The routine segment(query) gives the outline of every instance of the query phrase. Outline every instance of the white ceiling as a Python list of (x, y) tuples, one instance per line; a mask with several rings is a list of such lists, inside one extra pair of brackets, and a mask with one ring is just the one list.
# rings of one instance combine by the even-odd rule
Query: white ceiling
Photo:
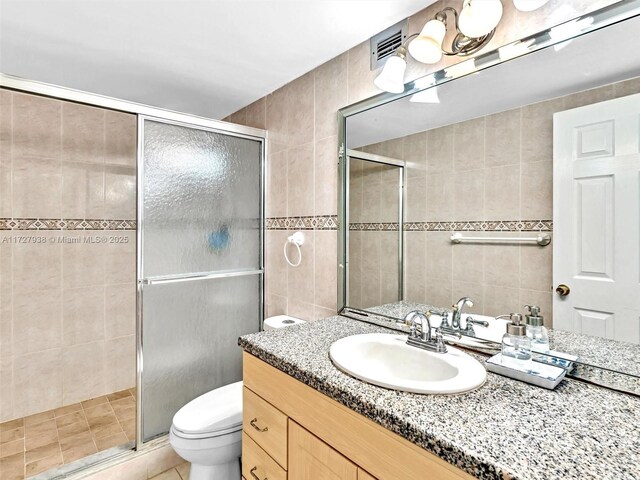
[(0, 0), (0, 72), (8, 74), (165, 108), (216, 118), (222, 118), (276, 89), (430, 4), (434, 0)]

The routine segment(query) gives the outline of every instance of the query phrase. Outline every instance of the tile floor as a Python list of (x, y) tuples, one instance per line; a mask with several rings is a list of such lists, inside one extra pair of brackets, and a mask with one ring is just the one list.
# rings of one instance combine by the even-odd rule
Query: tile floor
[(178, 466), (162, 473), (151, 478), (150, 480), (188, 480), (189, 476), (190, 467), (190, 463), (186, 462)]
[(135, 389), (129, 389), (85, 401), (72, 405), (18, 419), (0, 424), (0, 479), (5, 480), (19, 480), (36, 475), (52, 468), (73, 462), (87, 456), (112, 447), (124, 444), (135, 439)]

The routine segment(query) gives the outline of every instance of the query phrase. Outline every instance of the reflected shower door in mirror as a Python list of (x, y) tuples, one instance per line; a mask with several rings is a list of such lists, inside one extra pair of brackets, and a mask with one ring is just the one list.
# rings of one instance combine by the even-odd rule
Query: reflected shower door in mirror
[(404, 162), (379, 154), (387, 152), (359, 151), (349, 151), (349, 228), (348, 293), (350, 306), (364, 309), (383, 304), (402, 301), (402, 282), (403, 276), (402, 245)]
[[(551, 349), (577, 356), (582, 371), (592, 367), (623, 373), (623, 388), (640, 394), (640, 94), (640, 49), (627, 49), (614, 56), (604, 46), (633, 40), (640, 28), (640, 2), (624, 2), (614, 8), (629, 8), (626, 19), (621, 19), (556, 45), (547, 30), (525, 42), (535, 51), (501, 63), (498, 51), (470, 59), (472, 75), (458, 76), (446, 70), (429, 75), (428, 82), (419, 80), (407, 86), (407, 93), (391, 99), (388, 94), (342, 110), (345, 120), (345, 148), (370, 152), (390, 152), (405, 165), (404, 300), (366, 309), (399, 318), (412, 309), (433, 306), (450, 309), (459, 297), (472, 297), (474, 303), (465, 307), (462, 324), (466, 314), (491, 322), (491, 328), (474, 325), (475, 341), (496, 351), (505, 328), (494, 317), (513, 312), (526, 313), (524, 305), (539, 305), (551, 338)], [(594, 26), (610, 16), (613, 6), (573, 23)], [(361, 259), (373, 265), (390, 254), (382, 249), (378, 259)], [(427, 85), (431, 95), (418, 95), (420, 84)], [(358, 308), (347, 296), (339, 305)]]

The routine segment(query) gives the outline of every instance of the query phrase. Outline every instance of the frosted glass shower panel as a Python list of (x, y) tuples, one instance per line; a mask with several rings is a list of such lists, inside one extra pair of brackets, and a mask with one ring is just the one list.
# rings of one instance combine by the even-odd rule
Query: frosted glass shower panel
[(151, 277), (260, 268), (261, 142), (202, 129), (144, 120), (143, 155), (144, 160), (143, 207), (144, 231), (143, 239), (144, 261), (143, 277)]
[(174, 415), (180, 407), (199, 395), (221, 386), (241, 380), (242, 376), (241, 350), (237, 344), (238, 336), (258, 331), (260, 320), (260, 274), (232, 277), (145, 285), (143, 292), (143, 312), (144, 326), (142, 336), (144, 348), (144, 365), (142, 386), (143, 436), (144, 442), (168, 431)]

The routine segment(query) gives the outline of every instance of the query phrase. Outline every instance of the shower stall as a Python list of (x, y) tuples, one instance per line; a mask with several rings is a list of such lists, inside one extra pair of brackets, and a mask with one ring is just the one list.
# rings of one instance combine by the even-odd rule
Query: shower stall
[(257, 130), (20, 79), (0, 74), (0, 453), (2, 478), (54, 478), (136, 450), (144, 451), (148, 442), (167, 433), (174, 413), (188, 401), (207, 391), (241, 379), (241, 354), (236, 337), (259, 330), (263, 319), (263, 192), (265, 132)]

